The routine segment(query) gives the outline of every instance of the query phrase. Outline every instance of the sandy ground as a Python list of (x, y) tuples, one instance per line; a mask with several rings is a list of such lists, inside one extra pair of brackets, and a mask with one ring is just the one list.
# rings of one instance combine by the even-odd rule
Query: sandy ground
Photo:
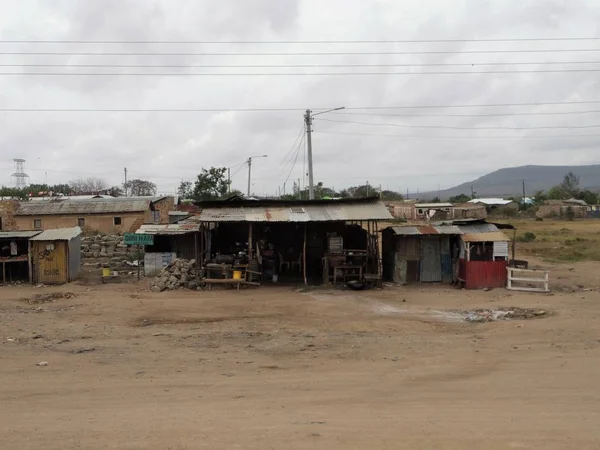
[[(78, 283), (56, 288), (0, 287), (0, 449), (108, 449), (584, 449), (600, 449), (600, 298), (597, 262), (553, 267), (554, 295), (514, 293), (499, 289), (488, 292), (421, 286), (357, 292), (326, 289), (301, 291), (288, 287), (233, 291), (150, 293), (146, 284), (105, 285)], [(548, 317), (487, 323), (466, 323), (456, 310), (518, 306), (548, 310)], [(48, 303), (31, 303), (36, 294), (75, 293)]]

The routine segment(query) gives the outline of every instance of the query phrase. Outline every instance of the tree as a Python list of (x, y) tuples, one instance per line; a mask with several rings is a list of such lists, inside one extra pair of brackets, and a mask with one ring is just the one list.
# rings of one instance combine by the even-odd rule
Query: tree
[(402, 194), (398, 192), (390, 190), (383, 190), (381, 193), (381, 198), (384, 200), (396, 201), (400, 201), (404, 200), (404, 198)]
[(185, 199), (190, 198), (193, 196), (194, 187), (192, 182), (188, 181), (184, 181), (182, 180), (178, 188), (177, 193), (179, 196)]
[(471, 199), (471, 197), (463, 193), (463, 194), (458, 195), (456, 196), (450, 197), (449, 202), (455, 204), (468, 203)]
[(572, 172), (568, 172), (564, 177), (563, 181), (560, 185), (564, 192), (567, 197), (572, 198), (576, 196), (579, 191), (579, 177)]
[(114, 186), (106, 190), (108, 195), (115, 197), (119, 197), (124, 195), (124, 192), (122, 188), (118, 186)]
[(569, 198), (569, 197), (568, 193), (564, 190), (562, 185), (557, 185), (548, 190), (546, 195), (549, 200), (563, 200)]
[(229, 184), (226, 175), (227, 169), (224, 167), (218, 168), (212, 167), (208, 170), (203, 168), (201, 173), (197, 177), (194, 187), (193, 194), (194, 199), (198, 201), (215, 200), (226, 197), (228, 192)]
[(575, 196), (576, 199), (583, 200), (589, 205), (594, 205), (598, 204), (598, 195), (595, 193), (588, 190), (580, 190)]
[(81, 178), (70, 181), (69, 183), (72, 193), (77, 195), (86, 194), (96, 194), (101, 191), (107, 188), (108, 184), (104, 180), (97, 178), (91, 177), (86, 178)]
[(548, 198), (544, 191), (540, 190), (536, 192), (533, 197), (533, 200), (536, 205), (540, 205), (544, 203)]
[(149, 181), (145, 180), (137, 179), (133, 179), (124, 184), (124, 187), (127, 193), (132, 196), (152, 196), (156, 195), (157, 188), (155, 184)]

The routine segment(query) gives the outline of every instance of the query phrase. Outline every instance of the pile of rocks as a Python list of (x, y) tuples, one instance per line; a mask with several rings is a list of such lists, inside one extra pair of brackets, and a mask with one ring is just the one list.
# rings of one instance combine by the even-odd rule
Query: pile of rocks
[[(127, 267), (126, 262), (133, 261), (138, 259), (138, 249), (134, 246), (128, 246), (124, 244), (124, 239), (122, 235), (114, 234), (104, 235), (100, 234), (82, 236), (81, 244), (82, 262), (84, 266), (95, 267), (100, 267), (104, 264), (109, 264), (112, 269), (120, 269)], [(143, 250), (139, 258), (143, 261)]]
[(195, 258), (191, 260), (179, 259), (169, 263), (154, 280), (151, 289), (154, 292), (161, 292), (167, 290), (173, 290), (181, 288), (186, 288), (195, 290), (198, 289), (198, 284), (196, 280), (196, 270), (197, 266)]

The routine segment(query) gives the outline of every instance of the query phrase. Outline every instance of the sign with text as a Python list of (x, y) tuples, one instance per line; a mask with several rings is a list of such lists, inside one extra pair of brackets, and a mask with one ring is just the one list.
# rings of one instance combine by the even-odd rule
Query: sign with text
[(127, 245), (139, 245), (146, 246), (154, 244), (154, 236), (149, 234), (125, 233), (124, 236), (124, 243)]

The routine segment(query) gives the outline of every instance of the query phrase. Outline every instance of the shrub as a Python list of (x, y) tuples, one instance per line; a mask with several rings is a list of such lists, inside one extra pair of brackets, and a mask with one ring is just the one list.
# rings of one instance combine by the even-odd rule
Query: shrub
[(524, 235), (517, 237), (517, 241), (520, 242), (531, 242), (535, 241), (536, 237), (536, 236), (534, 233), (530, 232), (525, 232)]
[(543, 222), (543, 218), (539, 217), (535, 217), (537, 218), (534, 220), (539, 221), (541, 222), (542, 220)]

